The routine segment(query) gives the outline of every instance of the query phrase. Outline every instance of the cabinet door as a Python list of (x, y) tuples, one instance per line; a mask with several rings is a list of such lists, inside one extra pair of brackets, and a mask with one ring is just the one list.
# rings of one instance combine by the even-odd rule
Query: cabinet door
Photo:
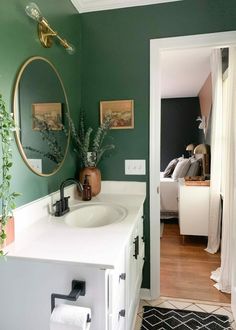
[(126, 259), (127, 276), (126, 289), (126, 304), (127, 316), (126, 329), (130, 330), (136, 313), (136, 309), (139, 302), (140, 289), (142, 278), (142, 270), (144, 259), (144, 251), (143, 228), (143, 221), (142, 214), (140, 214), (128, 245), (127, 244)]
[(138, 258), (139, 268), (139, 275), (141, 278), (142, 280), (142, 271), (144, 263), (145, 255), (145, 241), (143, 228), (144, 226), (144, 216), (142, 216), (139, 218), (138, 227), (139, 245), (139, 254)]
[(134, 302), (136, 284), (136, 280), (138, 271), (138, 261), (135, 257), (135, 244), (134, 246), (135, 239), (137, 235), (137, 229), (136, 227), (132, 234), (131, 238), (127, 247), (126, 258), (127, 277), (126, 296), (126, 305), (127, 315), (126, 330), (131, 329), (132, 322), (133, 316), (135, 309)]
[(179, 216), (180, 234), (185, 235), (193, 235), (208, 236), (208, 230), (209, 208), (209, 187), (203, 186), (186, 186), (181, 184), (179, 192)]
[(119, 260), (118, 260), (114, 270), (109, 271), (109, 319), (110, 321), (109, 330), (119, 330), (117, 329), (125, 330), (125, 320), (126, 316), (125, 303), (126, 276), (125, 267), (125, 263), (124, 252), (122, 255)]

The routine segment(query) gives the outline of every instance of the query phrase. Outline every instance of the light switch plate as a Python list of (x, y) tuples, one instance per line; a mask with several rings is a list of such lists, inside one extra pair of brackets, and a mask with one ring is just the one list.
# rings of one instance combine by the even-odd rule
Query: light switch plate
[(137, 159), (139, 160), (125, 160), (125, 175), (145, 175), (146, 173), (146, 160), (142, 159)]

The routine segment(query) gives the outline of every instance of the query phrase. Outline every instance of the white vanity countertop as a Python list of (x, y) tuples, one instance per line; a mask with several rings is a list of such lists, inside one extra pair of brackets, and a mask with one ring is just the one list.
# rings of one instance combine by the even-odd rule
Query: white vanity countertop
[[(128, 189), (125, 182), (122, 187), (122, 183), (118, 183), (118, 193), (114, 193), (114, 189), (109, 190), (110, 185), (106, 183), (101, 193), (90, 201), (93, 202), (102, 202), (118, 204), (124, 206), (129, 213), (123, 221), (109, 225), (95, 228), (86, 228), (70, 227), (64, 223), (63, 217), (55, 217), (48, 215), (44, 215), (32, 222), (29, 218), (29, 227), (24, 224), (22, 230), (17, 229), (15, 242), (11, 244), (5, 249), (9, 258), (30, 258), (44, 261), (65, 262), (79, 263), (79, 264), (105, 268), (113, 268), (122, 248), (123, 248), (129, 238), (137, 218), (142, 215), (142, 210), (145, 199), (145, 183), (129, 183), (136, 189)], [(31, 202), (28, 218), (32, 217), (33, 213), (37, 214), (37, 207)], [(23, 207), (18, 213), (24, 216), (24, 220), (18, 219), (18, 228), (20, 220), (26, 223), (26, 207), (24, 207), (24, 212), (22, 212)], [(82, 202), (72, 196), (70, 203), (71, 206)], [(17, 211), (15, 217), (17, 222)]]

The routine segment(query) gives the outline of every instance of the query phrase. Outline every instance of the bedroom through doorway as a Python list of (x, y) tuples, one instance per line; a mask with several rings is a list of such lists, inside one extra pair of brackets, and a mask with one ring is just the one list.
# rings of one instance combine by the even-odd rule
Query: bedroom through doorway
[(199, 177), (203, 175), (203, 156), (195, 153), (199, 146), (207, 146), (210, 155), (211, 135), (211, 105), (212, 95), (210, 58), (213, 47), (202, 47), (191, 49), (163, 51), (161, 55), (161, 130), (160, 153), (160, 278), (160, 295), (164, 296), (226, 303), (230, 303), (230, 295), (220, 292), (214, 287), (214, 283), (210, 278), (211, 271), (220, 266), (220, 253), (210, 254), (203, 250), (207, 247), (209, 199), (209, 185), (194, 185), (186, 186), (184, 177)]

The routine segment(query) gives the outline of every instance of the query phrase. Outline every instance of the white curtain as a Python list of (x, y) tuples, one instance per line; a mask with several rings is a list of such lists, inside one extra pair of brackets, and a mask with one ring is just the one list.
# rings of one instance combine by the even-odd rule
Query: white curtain
[(223, 138), (222, 177), (222, 184), (223, 206), (222, 229), (221, 258), (221, 267), (212, 273), (212, 278), (217, 281), (216, 287), (221, 291), (231, 293), (232, 271), (232, 261), (233, 241), (232, 236), (235, 222), (236, 210), (235, 200), (236, 196), (235, 189), (235, 181), (236, 165), (235, 161), (236, 147), (236, 140), (235, 136), (236, 126), (236, 47), (229, 48), (229, 57), (228, 78), (224, 81), (223, 92)]
[(209, 227), (208, 230), (208, 243), (206, 251), (210, 253), (215, 253), (218, 251), (220, 244), (220, 230), (221, 222), (220, 224), (221, 216), (220, 204), (221, 182), (221, 162), (222, 154), (221, 156), (222, 146), (222, 100), (222, 70), (221, 49), (215, 49), (212, 51), (211, 60), (212, 88), (212, 121), (211, 144), (211, 174), (210, 197)]

